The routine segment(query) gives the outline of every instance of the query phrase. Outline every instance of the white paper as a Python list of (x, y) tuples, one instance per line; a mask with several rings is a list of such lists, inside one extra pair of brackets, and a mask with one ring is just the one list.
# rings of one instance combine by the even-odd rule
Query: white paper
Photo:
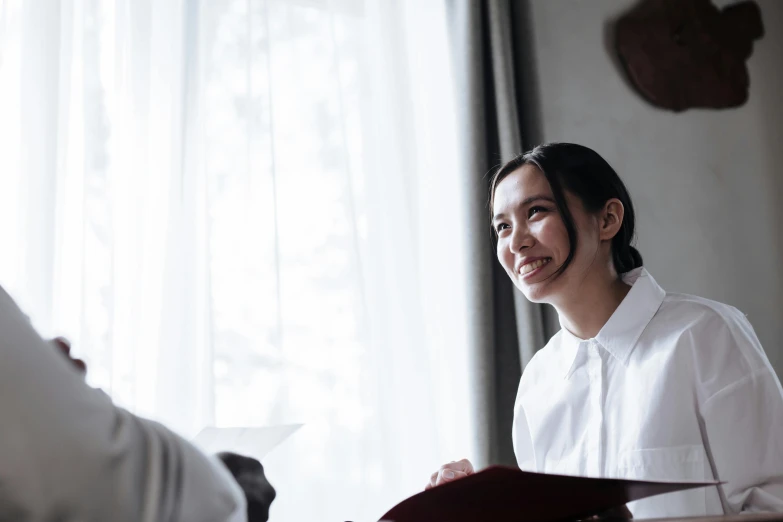
[(210, 454), (227, 451), (254, 458), (260, 461), (274, 448), (300, 428), (303, 424), (260, 427), (221, 428), (209, 427), (202, 430), (193, 441), (202, 451)]

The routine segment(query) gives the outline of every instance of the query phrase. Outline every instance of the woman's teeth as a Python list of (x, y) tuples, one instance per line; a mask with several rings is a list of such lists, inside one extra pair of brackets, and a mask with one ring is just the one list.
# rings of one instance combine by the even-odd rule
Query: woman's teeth
[(551, 258), (545, 258), (523, 265), (520, 270), (520, 275), (525, 275), (543, 266), (551, 261)]

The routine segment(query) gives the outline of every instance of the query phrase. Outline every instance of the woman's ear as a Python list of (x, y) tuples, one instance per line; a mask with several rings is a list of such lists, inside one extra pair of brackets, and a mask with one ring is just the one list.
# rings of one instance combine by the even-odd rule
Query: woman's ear
[(622, 225), (624, 216), (624, 207), (621, 201), (615, 197), (606, 202), (600, 216), (600, 240), (611, 240), (619, 231)]

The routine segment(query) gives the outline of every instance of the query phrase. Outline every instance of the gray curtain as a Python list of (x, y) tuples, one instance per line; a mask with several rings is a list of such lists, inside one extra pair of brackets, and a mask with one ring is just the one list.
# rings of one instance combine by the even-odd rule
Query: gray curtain
[(477, 436), (484, 453), (475, 464), (482, 467), (488, 464), (515, 464), (511, 434), (515, 396), (523, 367), (545, 343), (551, 333), (552, 312), (529, 302), (514, 287), (495, 257), (494, 241), (489, 223), (488, 186), (490, 170), (535, 144), (538, 138), (537, 97), (533, 88), (535, 70), (530, 51), (528, 11), (527, 2), (518, 0), (447, 0), (453, 64), (457, 83), (458, 122), (461, 134), (460, 151), (464, 168), (468, 169), (470, 223), (468, 227), (472, 256), (471, 301), (473, 305), (471, 346), (475, 347), (472, 365), (479, 430)]

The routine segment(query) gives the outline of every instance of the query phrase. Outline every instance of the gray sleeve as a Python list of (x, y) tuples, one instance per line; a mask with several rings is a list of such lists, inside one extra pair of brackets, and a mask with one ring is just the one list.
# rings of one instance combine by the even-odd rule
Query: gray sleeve
[(244, 494), (221, 462), (205, 455), (189, 443), (158, 423), (142, 419), (114, 406), (108, 396), (87, 386), (82, 379), (52, 347), (38, 335), (10, 297), (0, 287), (0, 521), (78, 520), (87, 522), (124, 521), (242, 522), (246, 520)]

